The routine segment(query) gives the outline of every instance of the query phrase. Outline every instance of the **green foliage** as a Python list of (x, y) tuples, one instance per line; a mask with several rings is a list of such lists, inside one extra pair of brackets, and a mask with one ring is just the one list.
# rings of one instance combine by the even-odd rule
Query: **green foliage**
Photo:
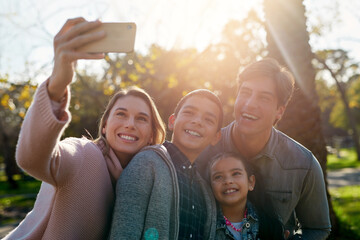
[(16, 143), (20, 129), (21, 123), (30, 104), (32, 100), (32, 97), (35, 91), (36, 86), (32, 85), (30, 81), (22, 83), (15, 83), (9, 82), (7, 76), (4, 77), (0, 76), (0, 154), (2, 162), (6, 164), (6, 173), (10, 180), (12, 175), (18, 173), (19, 171), (15, 163), (15, 149)]
[(345, 149), (340, 149), (339, 154), (340, 158), (338, 158), (336, 154), (328, 154), (327, 161), (327, 169), (330, 170), (335, 170), (345, 168), (353, 168), (360, 167), (360, 161), (357, 160), (357, 156), (355, 151), (354, 148), (348, 149), (343, 148)]
[(22, 220), (28, 212), (32, 209), (38, 192), (40, 188), (41, 182), (33, 179), (28, 180), (17, 180), (19, 187), (18, 189), (11, 189), (8, 183), (4, 180), (0, 180), (0, 224), (9, 224), (16, 223)]
[(28, 194), (26, 195), (19, 195), (1, 198), (0, 199), (0, 222), (2, 225), (9, 224), (13, 224), (17, 223), (23, 219), (26, 215), (33, 207), (36, 197), (35, 193), (30, 195)]
[(25, 113), (29, 106), (32, 100), (32, 97), (36, 89), (36, 86), (32, 85), (31, 82), (26, 82), (17, 84), (9, 82), (6, 78), (0, 78), (0, 122), (0, 126), (6, 126), (6, 128), (4, 127), (0, 130), (10, 135), (12, 132), (17, 130), (20, 123), (25, 115)]
[(8, 184), (5, 180), (1, 180), (0, 183), (0, 196), (18, 194), (34, 194), (38, 192), (40, 188), (41, 183), (40, 181), (31, 179), (32, 180), (18, 180), (17, 183), (19, 184), (19, 188), (17, 189), (11, 189)]
[(341, 236), (352, 237), (352, 239), (360, 239), (360, 186), (347, 186), (345, 187), (330, 189), (330, 191), (334, 210), (339, 219), (340, 233)]
[(1, 211), (8, 207), (32, 207), (34, 203), (35, 197), (35, 195), (16, 195), (18, 196), (14, 196), (2, 198), (0, 200), (0, 211)]
[[(318, 69), (317, 80), (317, 89), (319, 96), (319, 102), (325, 121), (330, 123), (333, 127), (348, 130), (350, 129), (348, 116), (345, 110), (344, 103), (339, 92), (338, 88), (340, 86), (343, 89), (347, 98), (350, 109), (355, 118), (355, 122), (359, 123), (356, 127), (360, 128), (360, 80), (359, 76), (360, 70), (359, 64), (355, 62), (349, 57), (347, 52), (341, 49), (329, 49), (316, 52), (317, 57), (325, 60), (326, 64), (331, 68), (333, 75), (330, 74), (329, 71), (324, 68), (323, 64), (319, 63), (315, 63), (316, 68)], [(334, 77), (338, 80), (339, 86), (335, 85)], [(327, 85), (325, 82), (326, 78)]]

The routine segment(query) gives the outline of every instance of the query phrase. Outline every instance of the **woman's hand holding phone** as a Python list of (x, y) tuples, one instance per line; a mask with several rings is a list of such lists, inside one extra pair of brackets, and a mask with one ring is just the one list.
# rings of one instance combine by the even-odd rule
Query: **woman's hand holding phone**
[(105, 37), (105, 32), (101, 30), (93, 32), (88, 32), (99, 27), (102, 23), (98, 20), (90, 22), (81, 17), (79, 18), (69, 19), (57, 34), (54, 39), (54, 66), (52, 74), (50, 77), (48, 85), (48, 92), (51, 99), (59, 102), (66, 92), (66, 87), (71, 83), (73, 76), (75, 62), (79, 59), (100, 59), (104, 57), (104, 53), (90, 53), (77, 51), (77, 49), (89, 43), (97, 41)]

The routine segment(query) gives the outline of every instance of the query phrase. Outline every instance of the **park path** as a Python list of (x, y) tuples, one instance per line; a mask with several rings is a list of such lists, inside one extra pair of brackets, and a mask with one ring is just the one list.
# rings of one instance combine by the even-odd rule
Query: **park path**
[[(328, 184), (329, 188), (334, 188), (346, 186), (356, 185), (360, 185), (360, 168), (345, 168), (345, 169), (329, 171), (327, 172), (328, 178), (327, 176)], [(0, 238), (4, 237), (7, 233), (11, 231), (17, 224), (13, 224), (11, 225), (0, 225)]]
[(360, 168), (345, 168), (343, 169), (337, 170), (327, 171), (327, 176), (328, 184), (329, 188), (335, 188), (339, 187), (356, 185), (360, 185)]

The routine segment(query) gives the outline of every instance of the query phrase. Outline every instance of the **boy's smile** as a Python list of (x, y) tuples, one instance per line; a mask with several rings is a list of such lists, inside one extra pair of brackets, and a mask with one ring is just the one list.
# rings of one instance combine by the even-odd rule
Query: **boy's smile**
[(218, 130), (218, 125), (220, 113), (219, 107), (212, 101), (204, 97), (195, 95), (190, 97), (186, 100), (176, 116), (172, 114), (169, 118), (169, 129), (173, 131), (173, 137), (172, 141), (188, 158), (192, 163), (202, 151), (210, 144), (216, 144), (220, 137), (220, 130)]
[(185, 132), (193, 136), (200, 137), (202, 136), (197, 132), (192, 130), (185, 130)]

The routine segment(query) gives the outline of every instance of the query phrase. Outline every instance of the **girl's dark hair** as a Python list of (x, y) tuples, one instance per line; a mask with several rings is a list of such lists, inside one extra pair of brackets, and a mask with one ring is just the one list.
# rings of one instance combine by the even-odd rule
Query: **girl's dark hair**
[[(252, 204), (255, 207), (259, 222), (259, 238), (269, 240), (284, 240), (284, 226), (280, 220), (278, 215), (272, 203), (271, 198), (267, 193), (264, 186), (262, 177), (258, 169), (254, 165), (240, 157), (238, 154), (230, 152), (224, 152), (218, 154), (211, 159), (208, 170), (209, 176), (212, 167), (217, 161), (222, 159), (231, 157), (238, 160), (242, 162), (249, 179), (250, 175), (254, 175), (256, 180), (254, 190), (248, 192), (247, 198)], [(211, 176), (209, 179), (211, 180)]]

